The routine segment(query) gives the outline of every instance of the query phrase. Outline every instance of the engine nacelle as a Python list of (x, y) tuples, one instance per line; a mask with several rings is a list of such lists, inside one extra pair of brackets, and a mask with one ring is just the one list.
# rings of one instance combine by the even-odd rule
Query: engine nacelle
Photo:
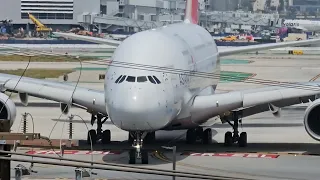
[[(10, 127), (12, 126), (16, 118), (16, 107), (14, 102), (10, 99), (9, 98), (6, 94), (0, 93), (0, 120), (9, 120), (10, 122)], [(1, 110), (2, 108), (2, 112)]]
[(317, 99), (309, 105), (310, 106), (306, 109), (304, 117), (304, 125), (307, 132), (312, 138), (318, 141), (320, 141), (320, 99)]

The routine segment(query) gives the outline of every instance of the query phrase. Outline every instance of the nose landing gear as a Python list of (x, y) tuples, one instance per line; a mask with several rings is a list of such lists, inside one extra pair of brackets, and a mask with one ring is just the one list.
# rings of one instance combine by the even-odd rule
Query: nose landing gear
[(134, 149), (129, 150), (129, 164), (134, 164), (136, 163), (136, 159), (140, 159), (142, 164), (148, 164), (148, 151), (144, 149), (142, 149), (143, 147), (143, 139), (146, 137), (147, 133), (148, 132), (142, 132), (144, 133), (138, 132), (134, 133), (132, 133), (131, 136), (134, 136), (133, 142), (132, 146)]

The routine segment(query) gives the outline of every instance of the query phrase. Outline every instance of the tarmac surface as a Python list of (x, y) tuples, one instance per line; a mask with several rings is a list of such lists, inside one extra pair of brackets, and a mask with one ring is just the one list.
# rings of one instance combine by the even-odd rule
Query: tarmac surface
[[(189, 146), (184, 143), (185, 131), (177, 131), (167, 132), (161, 131), (156, 133), (157, 139), (157, 143), (151, 149), (158, 149), (150, 151), (149, 160), (149, 165), (142, 165), (138, 164), (134, 166), (148, 167), (164, 169), (171, 169), (173, 153), (160, 147), (177, 145), (177, 170), (211, 174), (225, 176), (240, 177), (254, 179), (317, 179), (318, 175), (318, 168), (320, 160), (320, 144), (308, 136), (304, 129), (302, 121), (304, 111), (304, 107), (291, 107), (283, 110), (281, 118), (275, 118), (268, 112), (252, 116), (244, 119), (243, 126), (240, 130), (248, 132), (248, 147), (244, 148), (240, 148), (235, 145), (232, 147), (224, 147), (222, 143), (225, 132), (230, 130), (230, 126), (223, 124), (217, 124), (211, 127), (214, 133), (213, 138), (214, 144), (207, 146), (200, 144)], [(83, 150), (66, 150), (64, 157), (74, 159), (91, 161), (92, 157), (94, 162), (102, 162), (115, 163), (120, 165), (129, 163), (127, 153), (124, 149), (129, 148), (129, 144), (126, 142), (128, 134), (108, 123), (103, 125), (103, 129), (111, 129), (113, 143), (107, 146), (98, 145), (93, 147), (94, 152), (90, 153), (90, 149), (88, 145), (83, 145)], [(55, 122), (50, 120), (52, 117), (59, 116), (59, 112), (58, 108), (41, 107), (19, 107), (19, 114), (25, 112), (29, 112), (33, 115), (35, 126), (35, 131), (40, 133), (44, 136), (48, 136)], [(29, 179), (48, 178), (74, 178), (75, 175), (74, 168), (35, 164), (33, 169), (39, 173), (24, 177)], [(93, 175), (92, 178), (117, 179), (169, 179), (169, 177), (130, 173), (94, 170), (99, 175)], [(20, 148), (18, 152), (33, 154), (37, 154), (57, 157), (52, 150), (48, 149), (30, 148)], [(62, 133), (62, 139), (68, 139), (68, 132), (66, 127), (62, 130), (63, 123), (59, 122), (52, 134), (51, 138), (59, 139)], [(74, 139), (86, 139), (86, 134), (87, 130), (84, 124), (75, 124)], [(79, 114), (85, 118), (90, 118), (89, 114), (86, 115), (82, 110), (74, 109), (71, 112)], [(31, 164), (12, 162), (12, 168), (19, 164), (23, 164), (27, 169)], [(19, 123), (16, 121), (12, 130), (16, 130)], [(32, 159), (29, 157), (22, 157), (26, 159)], [(12, 169), (12, 176), (15, 174)], [(54, 150), (59, 153), (59, 149)], [(29, 124), (29, 133), (31, 129)], [(17, 157), (21, 158), (21, 156), (12, 156)], [(92, 125), (88, 125), (90, 129)]]
[[(235, 179), (242, 177), (253, 179), (318, 179), (320, 160), (320, 144), (308, 136), (304, 128), (303, 121), (304, 111), (307, 104), (282, 109), (281, 118), (276, 118), (269, 112), (258, 114), (243, 119), (243, 126), (239, 130), (248, 132), (248, 147), (240, 148), (235, 146), (227, 148), (222, 145), (225, 132), (232, 130), (227, 124), (217, 124), (212, 127), (214, 144), (207, 146), (199, 144), (191, 146), (184, 145), (185, 131), (157, 132), (157, 143), (150, 148), (149, 165), (135, 165), (166, 169), (172, 169), (172, 153), (161, 146), (177, 145), (177, 170), (227, 176), (231, 176)], [(222, 65), (222, 70), (249, 73), (254, 73), (256, 78), (267, 80), (294, 82), (318, 81), (320, 61), (313, 57), (307, 56), (293, 56), (253, 55), (240, 55), (235, 57), (229, 57), (225, 59), (236, 59), (253, 61), (248, 64), (244, 63), (233, 64), (229, 63)], [(21, 113), (28, 112), (32, 114), (35, 126), (35, 131), (54, 139), (68, 139), (68, 124), (56, 120), (66, 120), (66, 116), (59, 117), (61, 113), (57, 105), (37, 98), (30, 98), (31, 102), (45, 103), (38, 107), (32, 106), (26, 107), (18, 106), (17, 111), (18, 116), (12, 128), (13, 132), (21, 131)], [(112, 162), (120, 165), (128, 163), (127, 152), (121, 151), (129, 147), (127, 141), (128, 133), (119, 129), (107, 121), (102, 128), (111, 130), (113, 143), (107, 146), (96, 145), (93, 149), (95, 151), (91, 157), (89, 146), (83, 143), (82, 150), (66, 151), (65, 157), (84, 160), (92, 160), (98, 162)], [(35, 164), (33, 169), (39, 172), (24, 177), (24, 179), (45, 179), (66, 178), (75, 179), (74, 168)], [(171, 179), (171, 177), (110, 171), (92, 170), (99, 175), (93, 175), (92, 178), (115, 179)], [(218, 85), (218, 91), (226, 91), (262, 87), (260, 83), (222, 83)], [(72, 139), (86, 139), (88, 129), (95, 128), (97, 126), (86, 125), (76, 118), (81, 123), (74, 123)], [(17, 152), (40, 154), (58, 157), (49, 149), (43, 149), (19, 148)], [(90, 114), (80, 109), (72, 108), (70, 113), (79, 115), (86, 121), (90, 121)], [(80, 83), (80, 86), (103, 90), (103, 83)], [(13, 168), (20, 163), (28, 168), (31, 164), (27, 163), (12, 162), (11, 171), (12, 179), (14, 175)], [(28, 131), (32, 133), (32, 122), (28, 120)], [(18, 102), (17, 96), (13, 96), (14, 100)], [(0, 65), (1, 70), (7, 66)], [(79, 65), (71, 64), (71, 68)], [(41, 67), (47, 65), (42, 63)]]

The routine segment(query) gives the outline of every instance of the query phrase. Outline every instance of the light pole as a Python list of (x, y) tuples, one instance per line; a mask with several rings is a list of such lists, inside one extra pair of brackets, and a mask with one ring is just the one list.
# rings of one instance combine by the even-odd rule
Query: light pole
[[(170, 149), (171, 150), (172, 148), (173, 154), (173, 161), (172, 159), (173, 165), (173, 169), (175, 172), (176, 168), (176, 146), (170, 147), (162, 146), (162, 148), (166, 149)], [(175, 176), (172, 176), (172, 180), (175, 180)]]

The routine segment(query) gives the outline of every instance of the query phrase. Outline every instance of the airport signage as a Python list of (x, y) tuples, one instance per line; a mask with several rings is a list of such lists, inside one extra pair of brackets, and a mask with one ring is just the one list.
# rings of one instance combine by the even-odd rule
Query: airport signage
[[(64, 150), (64, 154), (77, 155), (114, 155), (121, 154), (121, 152), (119, 151), (87, 151), (71, 150)], [(41, 150), (39, 151), (27, 151), (26, 154), (37, 154), (41, 155), (48, 154), (61, 154), (61, 151), (51, 151)]]
[(181, 154), (181, 155), (190, 156), (203, 156), (208, 157), (206, 156), (217, 157), (235, 157), (252, 158), (269, 158), (274, 159), (272, 158), (277, 158), (280, 156), (276, 154), (268, 154), (250, 153), (197, 153), (186, 152)]

